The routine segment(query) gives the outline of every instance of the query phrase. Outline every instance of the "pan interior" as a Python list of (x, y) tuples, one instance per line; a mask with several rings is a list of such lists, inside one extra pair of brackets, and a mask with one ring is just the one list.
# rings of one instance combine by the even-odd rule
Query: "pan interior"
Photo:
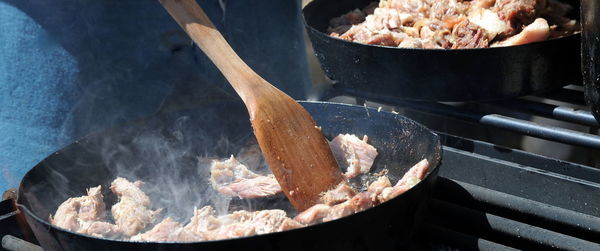
[[(167, 215), (185, 223), (191, 216), (193, 208), (211, 204), (225, 212), (231, 204), (238, 209), (291, 208), (283, 196), (266, 200), (234, 200), (233, 204), (226, 198), (213, 191), (208, 180), (210, 159), (225, 158), (237, 152), (253, 140), (252, 130), (243, 103), (214, 103), (198, 110), (186, 110), (161, 114), (117, 128), (89, 136), (70, 145), (45, 159), (26, 174), (20, 186), (18, 201), (40, 219), (46, 220), (65, 199), (83, 195), (87, 187), (102, 185), (108, 209), (117, 200), (108, 189), (112, 180), (118, 176), (144, 181), (143, 190), (149, 194), (154, 208), (163, 208), (163, 216)], [(385, 168), (389, 170), (388, 176), (394, 184), (413, 164), (426, 157), (435, 168), (439, 163), (441, 149), (437, 135), (415, 122), (395, 114), (357, 106), (320, 102), (302, 102), (303, 106), (309, 111), (329, 140), (340, 133), (351, 133), (361, 137), (365, 134), (369, 136), (369, 143), (375, 146), (379, 153), (371, 172), (378, 172)]]

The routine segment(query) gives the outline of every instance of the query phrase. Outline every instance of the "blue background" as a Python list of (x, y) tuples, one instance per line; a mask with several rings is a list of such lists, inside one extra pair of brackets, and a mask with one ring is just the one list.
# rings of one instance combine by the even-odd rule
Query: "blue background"
[[(203, 102), (219, 99), (238, 99), (222, 76), (168, 15), (158, 1), (128, 0), (0, 0), (0, 191), (17, 186), (24, 173), (45, 157), (81, 136), (131, 120), (151, 115), (159, 110), (198, 106)], [(265, 0), (246, 1), (240, 0), (200, 0), (200, 4), (242, 58), (263, 77), (297, 99), (304, 99), (310, 84), (302, 33), (299, 1)]]

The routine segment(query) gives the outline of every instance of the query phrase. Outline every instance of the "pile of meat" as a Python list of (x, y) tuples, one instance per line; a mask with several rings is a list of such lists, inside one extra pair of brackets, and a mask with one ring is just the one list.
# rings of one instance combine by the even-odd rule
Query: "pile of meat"
[[(403, 193), (421, 181), (425, 176), (429, 167), (428, 161), (424, 159), (413, 166), (394, 186), (386, 175), (387, 170), (374, 174), (369, 173), (377, 154), (377, 150), (367, 143), (368, 138), (364, 136), (362, 140), (354, 135), (340, 134), (330, 142), (330, 146), (339, 163), (345, 165), (347, 179), (331, 190), (322, 194), (321, 202), (291, 218), (285, 210), (275, 209), (252, 211), (240, 210), (221, 215), (217, 214), (215, 209), (209, 205), (193, 210), (193, 215), (185, 225), (169, 217), (157, 223), (161, 210), (152, 210), (150, 198), (142, 191), (143, 182), (139, 181), (133, 182), (121, 177), (116, 178), (111, 184), (110, 189), (120, 200), (112, 206), (109, 217), (107, 213), (101, 186), (89, 188), (86, 196), (70, 198), (61, 204), (50, 219), (52, 224), (78, 233), (107, 238), (136, 241), (171, 242), (187, 242), (226, 239), (288, 230), (316, 223), (334, 220), (364, 210), (391, 199)], [(224, 161), (212, 161), (210, 182), (214, 189), (224, 196), (247, 198), (256, 198), (273, 196), (282, 192), (272, 173), (258, 174), (232, 156)], [(260, 153), (257, 147), (253, 147), (245, 153), (241, 153), (237, 156), (255, 166), (261, 162), (252, 156)], [(358, 187), (351, 181), (370, 176), (372, 182), (368, 182), (362, 187)]]
[(578, 30), (576, 21), (565, 17), (573, 9), (570, 5), (561, 3), (556, 0), (379, 0), (362, 9), (356, 9), (331, 20), (328, 32), (332, 36), (347, 40), (368, 44), (409, 48), (432, 48), (443, 49), (480, 48), (517, 45), (540, 41), (572, 34)]

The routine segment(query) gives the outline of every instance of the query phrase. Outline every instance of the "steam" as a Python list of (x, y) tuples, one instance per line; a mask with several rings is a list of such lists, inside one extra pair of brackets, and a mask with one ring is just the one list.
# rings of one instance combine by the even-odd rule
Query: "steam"
[[(144, 184), (141, 189), (151, 198), (153, 209), (162, 208), (162, 213), (158, 220), (168, 216), (181, 222), (187, 222), (192, 215), (194, 208), (200, 208), (206, 205), (212, 205), (220, 215), (229, 213), (232, 202), (232, 198), (217, 193), (209, 183), (211, 161), (225, 159), (231, 155), (240, 156), (240, 161), (256, 172), (261, 173), (269, 172), (254, 137), (249, 132), (246, 137), (239, 139), (231, 139), (224, 135), (215, 136), (194, 125), (189, 116), (183, 116), (178, 118), (168, 127), (156, 130), (139, 131), (131, 141), (119, 142), (109, 138), (103, 141), (100, 154), (103, 164), (114, 170), (114, 176), (109, 178), (123, 177), (132, 181), (141, 180)], [(233, 199), (235, 209), (243, 209), (250, 210), (260, 207), (271, 207), (282, 199), (267, 201), (267, 205), (256, 206), (257, 201), (236, 199)], [(109, 210), (116, 198), (108, 196), (107, 206)], [(106, 189), (105, 194), (110, 192)], [(89, 184), (93, 186), (98, 184)]]

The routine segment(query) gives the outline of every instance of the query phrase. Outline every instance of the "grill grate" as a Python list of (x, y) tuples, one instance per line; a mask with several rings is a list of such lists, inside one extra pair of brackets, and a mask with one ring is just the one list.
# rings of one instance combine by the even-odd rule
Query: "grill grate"
[[(581, 86), (569, 86), (547, 94), (500, 101), (466, 103), (416, 102), (383, 97), (356, 98), (331, 90), (325, 95), (325, 99), (384, 108), (399, 112), (418, 121), (435, 130), (448, 133), (439, 133), (444, 147), (443, 162), (434, 197), (430, 203), (428, 218), (417, 236), (420, 248), (427, 250), (505, 250), (518, 249), (561, 250), (600, 250), (600, 170), (590, 166), (598, 162), (600, 146), (599, 125), (585, 106)], [(584, 158), (576, 163), (500, 145), (486, 137), (474, 137), (468, 132), (445, 130), (449, 127), (463, 127), (484, 127), (492, 135), (499, 129), (521, 137), (525, 135), (540, 139), (544, 142), (558, 142), (585, 152)], [(558, 125), (550, 123), (541, 123), (532, 119), (537, 116), (545, 118), (549, 121), (559, 121)], [(443, 121), (447, 124), (441, 126), (434, 121)]]

